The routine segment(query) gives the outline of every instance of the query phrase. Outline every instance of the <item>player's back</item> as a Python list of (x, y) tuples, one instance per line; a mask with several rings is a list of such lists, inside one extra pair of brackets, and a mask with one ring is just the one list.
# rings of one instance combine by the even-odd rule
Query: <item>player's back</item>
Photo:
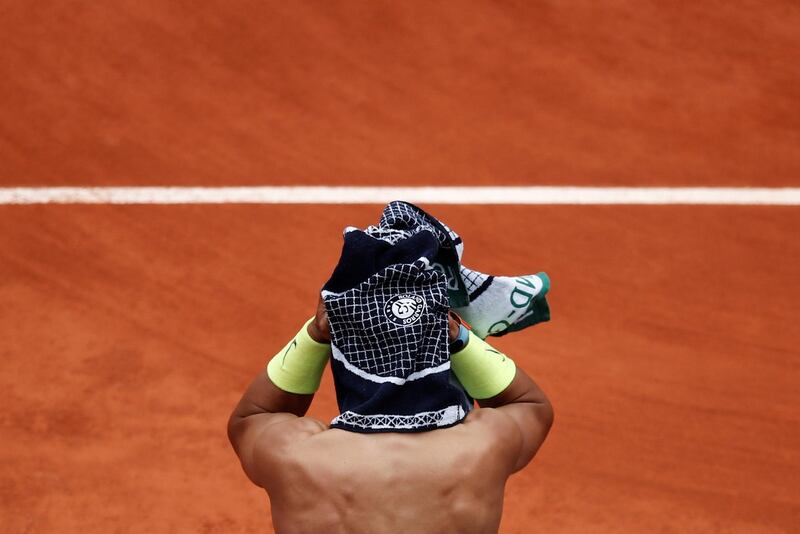
[(417, 533), (495, 533), (501, 518), (504, 484), (512, 470), (519, 443), (513, 434), (509, 435), (503, 416), (492, 410), (476, 410), (463, 423), (450, 428), (420, 433), (359, 434), (335, 429), (322, 431), (282, 449), (275, 462), (267, 489), (271, 499), (274, 526), (278, 534), (322, 533), (337, 534), (412, 532)]

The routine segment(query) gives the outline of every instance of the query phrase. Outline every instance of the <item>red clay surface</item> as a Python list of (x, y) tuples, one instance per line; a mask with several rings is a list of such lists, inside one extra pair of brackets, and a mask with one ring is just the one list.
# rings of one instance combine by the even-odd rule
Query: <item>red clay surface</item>
[[(797, 185), (800, 175), (799, 8), (790, 2), (707, 3), (681, 7), (631, 1), (600, 9), (592, 2), (553, 3), (383, 4), (172, 2), (18, 3), (1, 7), (0, 156), (2, 185), (468, 184)], [(264, 532), (269, 520), (268, 500), (243, 475), (224, 435), (225, 419), (249, 380), (313, 309), (317, 291), (338, 257), (343, 226), (373, 224), (381, 207), (241, 206), (145, 207), (75, 206), (0, 206), (0, 529), (3, 533)], [(553, 280), (553, 322), (496, 341), (549, 392), (558, 414), (554, 431), (531, 466), (510, 480), (501, 532), (792, 532), (800, 522), (800, 374), (797, 321), (800, 209), (770, 207), (527, 207), (425, 206), (463, 234), (468, 265), (501, 275), (547, 270)], [(336, 414), (330, 379), (327, 375), (311, 413), (325, 419)]]
[(257, 2), (126, 0), (70, 3), (44, 1), (4, 3), (0, 22), (4, 43), (0, 50), (0, 152), (4, 182), (20, 184), (66, 184), (329, 183), (604, 184), (784, 184), (800, 177), (800, 68), (800, 6), (790, 1), (672, 3), (628, 0), (601, 8), (592, 0), (568, 2), (447, 2)]

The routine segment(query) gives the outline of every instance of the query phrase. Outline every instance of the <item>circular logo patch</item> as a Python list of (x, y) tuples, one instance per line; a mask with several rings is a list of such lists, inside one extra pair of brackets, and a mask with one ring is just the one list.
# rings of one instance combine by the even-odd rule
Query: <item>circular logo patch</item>
[(410, 294), (403, 294), (395, 296), (388, 300), (384, 308), (384, 312), (388, 319), (397, 324), (403, 326), (411, 325), (419, 321), (426, 308), (426, 304), (422, 296)]

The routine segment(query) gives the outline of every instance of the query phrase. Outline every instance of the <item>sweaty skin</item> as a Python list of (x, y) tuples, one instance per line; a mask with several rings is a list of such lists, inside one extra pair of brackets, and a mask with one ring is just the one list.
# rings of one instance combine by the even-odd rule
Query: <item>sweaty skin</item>
[[(507, 389), (493, 398), (479, 401), (481, 408), (470, 413), (464, 422), (450, 428), (410, 434), (400, 433), (363, 434), (328, 428), (327, 424), (304, 415), (314, 395), (289, 394), (276, 387), (263, 372), (256, 377), (231, 415), (227, 431), (247, 476), (269, 494), (275, 531), (279, 534), (325, 533), (336, 534), (415, 532), (419, 534), (464, 533), (497, 533), (502, 512), (504, 485), (509, 476), (529, 463), (545, 438), (553, 420), (553, 409), (542, 391), (520, 368)], [(327, 332), (324, 306), (307, 330), (317, 341), (326, 341)]]

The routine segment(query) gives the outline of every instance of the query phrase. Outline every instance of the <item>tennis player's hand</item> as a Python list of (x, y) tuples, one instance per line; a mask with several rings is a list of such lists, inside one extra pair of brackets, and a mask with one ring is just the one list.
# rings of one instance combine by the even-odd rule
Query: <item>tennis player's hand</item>
[(330, 343), (330, 328), (327, 313), (321, 295), (318, 302), (318, 303), (315, 317), (308, 327), (308, 332), (312, 339), (321, 343)]
[(459, 328), (462, 322), (460, 317), (454, 312), (451, 309), (448, 314), (448, 337), (450, 344), (458, 338)]

